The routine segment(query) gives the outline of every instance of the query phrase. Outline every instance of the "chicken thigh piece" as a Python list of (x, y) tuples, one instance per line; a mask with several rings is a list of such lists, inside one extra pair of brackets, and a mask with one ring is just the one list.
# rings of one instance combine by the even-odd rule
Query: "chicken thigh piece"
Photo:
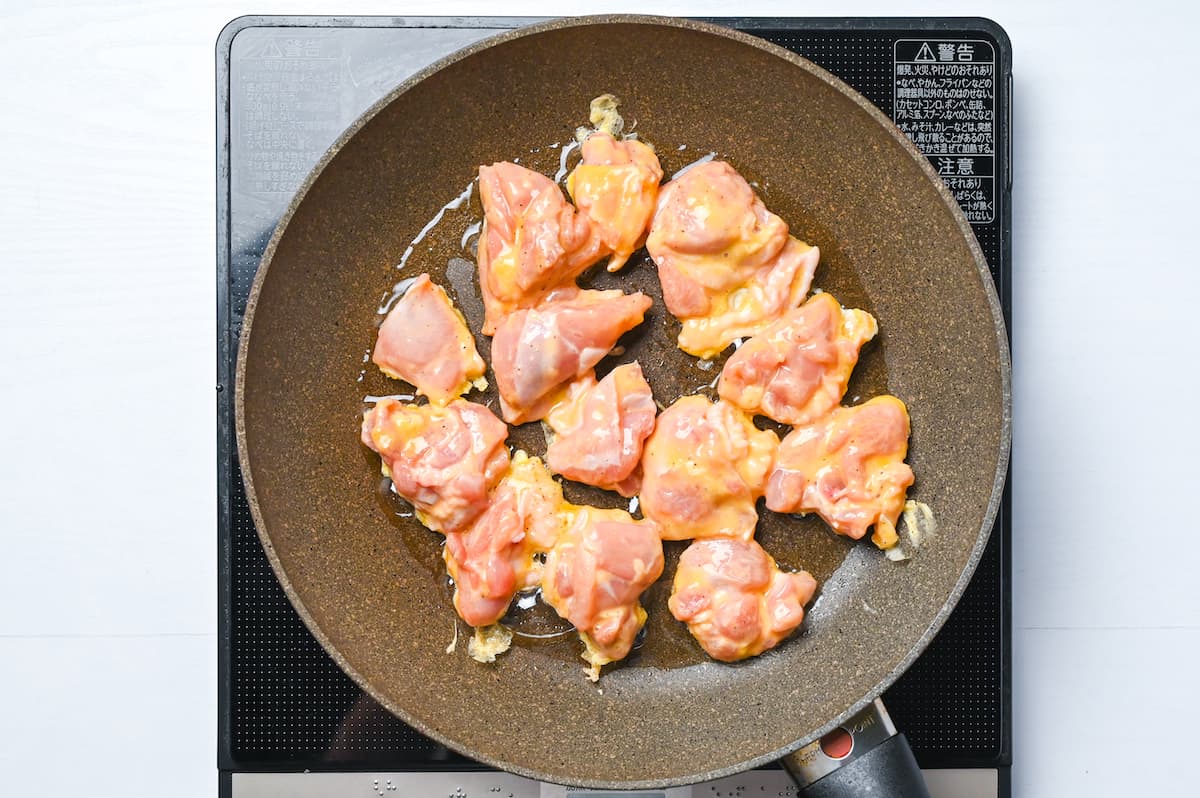
[(657, 407), (639, 364), (635, 362), (617, 367), (599, 381), (590, 373), (570, 384), (565, 399), (550, 410), (546, 420), (556, 435), (546, 451), (546, 460), (551, 470), (571, 480), (615, 491), (628, 498), (638, 491), (636, 471), (641, 459), (644, 442), (654, 428)]
[(797, 513), (816, 512), (839, 534), (860, 540), (870, 526), (876, 527), (871, 539), (881, 550), (893, 547), (898, 539), (894, 528), (904, 507), (907, 489), (914, 481), (913, 471), (905, 462), (910, 421), (903, 401), (886, 394), (854, 407), (841, 407), (810, 426), (795, 428), (781, 443), (765, 491), (767, 507), (778, 512)]
[(612, 253), (607, 266), (608, 271), (618, 271), (644, 241), (650, 219), (654, 211), (663, 170), (654, 151), (644, 143), (633, 139), (617, 140), (607, 132), (597, 131), (586, 137), (581, 148), (582, 161), (567, 178), (567, 189), (578, 208), (591, 221), (593, 234), (599, 237), (603, 250)]
[(755, 335), (804, 300), (819, 261), (819, 250), (789, 235), (787, 223), (766, 208), (747, 182), (727, 162), (712, 161), (695, 165), (661, 188), (646, 246), (658, 269), (666, 306), (683, 324), (677, 343), (686, 352), (701, 357), (712, 358), (738, 338)]
[(484, 334), (491, 335), (503, 317), (514, 310), (534, 306), (553, 290), (573, 284), (573, 279), (602, 256), (600, 237), (594, 235), (588, 218), (569, 203), (557, 184), (548, 177), (512, 163), (501, 162), (479, 168), (479, 189), (484, 212), (484, 223), (477, 251), (481, 292), (485, 308)]
[(843, 310), (837, 300), (827, 293), (818, 293), (744, 344), (727, 359), (718, 386), (720, 396), (750, 414), (760, 414), (789, 425), (804, 425), (815, 421), (839, 405), (863, 344), (873, 338), (878, 329), (875, 318), (863, 310)]
[(773, 432), (758, 430), (744, 413), (725, 401), (711, 403), (704, 396), (684, 396), (661, 413), (643, 451), (640, 502), (644, 516), (658, 522), (665, 540), (717, 537), (726, 537), (751, 540), (757, 521), (755, 502), (760, 497), (779, 442)]
[(681, 555), (668, 605), (675, 618), (687, 624), (691, 633), (709, 655), (718, 660), (730, 662), (755, 656), (776, 646), (800, 625), (804, 617), (804, 607), (813, 597), (817, 584), (809, 572), (785, 573), (756, 541), (722, 538), (695, 541)]
[(609, 352), (623, 334), (641, 323), (652, 299), (641, 293), (625, 294), (617, 290), (597, 291), (569, 288), (552, 295), (536, 308), (517, 310), (505, 317), (496, 331), (492, 346), (492, 365), (501, 401), (502, 414), (507, 422), (517, 424), (542, 418), (559, 399), (568, 382), (586, 374)]
[(662, 545), (657, 527), (652, 521), (634, 519), (623, 510), (576, 506), (568, 509), (557, 543), (548, 555), (542, 582), (543, 597), (559, 615), (575, 626), (585, 647), (583, 657), (590, 665), (589, 678), (597, 681), (601, 666), (626, 657), (646, 619), (646, 613), (639, 601), (640, 595), (661, 575), (664, 565)]
[(445, 406), (405, 404), (385, 397), (363, 414), (362, 442), (381, 456), (383, 473), (391, 478), (395, 492), (412, 504), (419, 520), (429, 528), (444, 534), (465, 529), (488, 506), (488, 494), (509, 468), (509, 453), (504, 444), (509, 429), (487, 407), (457, 398)]
[(513, 456), (509, 471), (494, 490), (487, 508), (465, 531), (447, 533), (443, 554), (447, 569), (455, 584), (454, 604), (461, 618), (473, 627), (481, 627), (498, 622), (504, 615), (517, 591), (538, 586), (542, 576), (542, 566), (535, 556), (549, 551), (557, 540), (560, 525), (558, 511), (563, 501), (561, 488), (539, 459), (519, 450)]
[(486, 388), (485, 363), (477, 352), (474, 340), (461, 313), (454, 307), (444, 289), (431, 281), (429, 274), (420, 274), (388, 314), (380, 327), (372, 359), (386, 375), (410, 383), (433, 403), (444, 404), (465, 393), (472, 387)]

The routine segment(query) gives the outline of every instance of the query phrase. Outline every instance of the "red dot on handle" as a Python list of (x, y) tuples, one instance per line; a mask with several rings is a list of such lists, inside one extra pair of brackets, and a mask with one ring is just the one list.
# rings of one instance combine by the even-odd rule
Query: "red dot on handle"
[(820, 739), (820, 747), (823, 753), (828, 757), (835, 760), (843, 759), (851, 753), (854, 743), (852, 735), (843, 728), (838, 727)]

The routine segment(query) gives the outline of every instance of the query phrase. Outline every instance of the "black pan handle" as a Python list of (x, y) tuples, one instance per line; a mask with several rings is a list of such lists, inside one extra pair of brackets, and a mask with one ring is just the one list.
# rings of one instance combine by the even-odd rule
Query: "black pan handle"
[(798, 798), (929, 798), (929, 793), (919, 767), (904, 735), (897, 732), (881, 701), (877, 700), (835, 731), (785, 757), (781, 761), (798, 785)]

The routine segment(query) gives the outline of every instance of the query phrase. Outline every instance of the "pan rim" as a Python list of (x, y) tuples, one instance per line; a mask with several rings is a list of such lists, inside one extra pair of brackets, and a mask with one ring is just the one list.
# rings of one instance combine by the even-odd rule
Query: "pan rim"
[[(955, 200), (922, 153), (876, 106), (834, 75), (801, 56), (758, 37), (713, 23), (672, 17), (631, 14), (608, 14), (554, 19), (508, 30), (464, 47), (412, 75), (372, 105), (333, 142), (307, 176), (282, 215), (263, 254), (247, 302), (239, 338), (235, 388), (235, 425), (237, 448), (248, 503), (257, 534), (277, 579), (308, 630), (340, 667), (362, 690), (415, 730), (479, 762), (532, 779), (588, 788), (626, 790), (658, 789), (704, 782), (741, 772), (783, 757), (838, 727), (889, 688), (923, 652), (954, 609), (970, 581), (986, 547), (1000, 505), (1008, 470), (1012, 435), (1012, 400), (1010, 351), (1003, 313), (987, 262), (972, 229)], [(624, 24), (673, 27), (723, 37), (779, 57), (819, 79), (861, 108), (899, 144), (933, 186), (963, 236), (980, 277), (993, 322), (1000, 370), (1001, 430), (991, 494), (967, 562), (946, 599), (927, 627), (896, 665), (860, 699), (812, 733), (774, 750), (728, 765), (681, 776), (618, 781), (575, 779), (563, 774), (548, 773), (478, 752), (431, 728), (376, 691), (331, 644), (292, 585), (268, 535), (251, 476), (250, 458), (245, 429), (245, 373), (254, 318), (261, 290), (282, 236), (314, 184), (351, 138), (392, 102), (432, 75), (453, 64), (499, 44), (555, 30), (606, 24)]]

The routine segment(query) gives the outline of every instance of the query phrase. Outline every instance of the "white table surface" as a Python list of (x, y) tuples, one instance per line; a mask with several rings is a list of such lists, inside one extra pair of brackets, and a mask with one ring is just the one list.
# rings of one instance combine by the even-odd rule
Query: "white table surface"
[(1190, 737), (1198, 702), (1192, 689), (1200, 651), (1200, 602), (1191, 536), (1200, 524), (1188, 503), (1199, 494), (1194, 459), (1200, 439), (1191, 404), (1198, 390), (1193, 314), (1200, 283), (1195, 237), (1200, 161), (1191, 150), (1200, 126), (1194, 70), (1199, 14), (1186, 3), (1090, 4), (899, 2), (609, 2), (311, 2), (107, 3), (0, 0), (0, 154), (0, 695), (0, 794), (214, 795), (216, 778), (214, 42), (224, 22), (246, 13), (556, 14), (627, 10), (698, 15), (986, 15), (1003, 24), (1013, 40), (1015, 57), (1014, 300), (1014, 784), (1016, 796), (1196, 795)]

